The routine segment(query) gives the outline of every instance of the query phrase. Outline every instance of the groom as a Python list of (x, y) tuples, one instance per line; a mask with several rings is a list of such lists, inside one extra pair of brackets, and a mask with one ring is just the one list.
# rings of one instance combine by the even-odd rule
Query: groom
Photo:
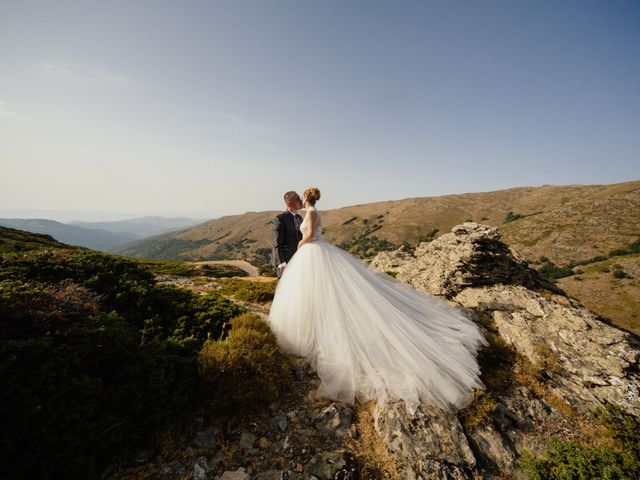
[(272, 221), (273, 242), (272, 257), (272, 263), (276, 270), (278, 278), (280, 278), (288, 261), (289, 262), (297, 250), (298, 243), (302, 238), (302, 234), (300, 231), (300, 225), (303, 219), (297, 212), (302, 206), (302, 201), (298, 194), (294, 191), (290, 191), (284, 194), (284, 199), (287, 210), (275, 217)]

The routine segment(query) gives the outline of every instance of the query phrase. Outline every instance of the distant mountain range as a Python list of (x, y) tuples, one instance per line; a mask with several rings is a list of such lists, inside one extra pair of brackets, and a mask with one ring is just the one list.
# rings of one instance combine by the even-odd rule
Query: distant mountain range
[(67, 223), (46, 219), (0, 218), (0, 225), (34, 233), (47, 234), (66, 244), (81, 246), (103, 251), (110, 252), (120, 246), (141, 238), (191, 227), (201, 221), (184, 217), (170, 218), (155, 216), (151, 216), (118, 221), (87, 222), (75, 221)]

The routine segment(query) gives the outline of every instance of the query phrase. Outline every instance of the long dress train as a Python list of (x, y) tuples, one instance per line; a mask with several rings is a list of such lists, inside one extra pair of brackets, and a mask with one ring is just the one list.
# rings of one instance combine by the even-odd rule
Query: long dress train
[(421, 400), (435, 404), (445, 410), (454, 412), (466, 406), (473, 398), (473, 388), (485, 389), (476, 358), (479, 347), (488, 344), (475, 323), (442, 298), (416, 290), (384, 273), (375, 271), (347, 252), (321, 239), (321, 218), (313, 206), (308, 210), (300, 229), (305, 232), (307, 215), (315, 213), (318, 224), (314, 241), (300, 247), (288, 264), (277, 286), (268, 321), (284, 351), (306, 357), (318, 374), (321, 381), (318, 393), (324, 397), (353, 404), (355, 400), (404, 400), (407, 409), (412, 415)]

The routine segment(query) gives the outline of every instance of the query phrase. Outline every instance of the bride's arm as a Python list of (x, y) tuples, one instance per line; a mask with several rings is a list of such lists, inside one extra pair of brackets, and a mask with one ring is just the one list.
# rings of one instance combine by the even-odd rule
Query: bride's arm
[(316, 226), (316, 211), (310, 210), (305, 217), (307, 227), (303, 236), (302, 240), (299, 241), (298, 248), (307, 243), (312, 242), (314, 237)]

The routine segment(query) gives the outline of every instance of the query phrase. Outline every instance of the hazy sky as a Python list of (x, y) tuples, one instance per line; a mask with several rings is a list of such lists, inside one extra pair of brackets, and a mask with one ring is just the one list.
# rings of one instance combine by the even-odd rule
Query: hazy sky
[(214, 217), (224, 214), (281, 208), (283, 192), (317, 185), (323, 195), (318, 208), (330, 208), (379, 200), (492, 190), (526, 185), (621, 182), (640, 178), (640, 1), (490, 1), (283, 1), (54, 1), (0, 0), (0, 216), (8, 210), (72, 211), (73, 219), (96, 218), (105, 211), (115, 218), (144, 214)]

